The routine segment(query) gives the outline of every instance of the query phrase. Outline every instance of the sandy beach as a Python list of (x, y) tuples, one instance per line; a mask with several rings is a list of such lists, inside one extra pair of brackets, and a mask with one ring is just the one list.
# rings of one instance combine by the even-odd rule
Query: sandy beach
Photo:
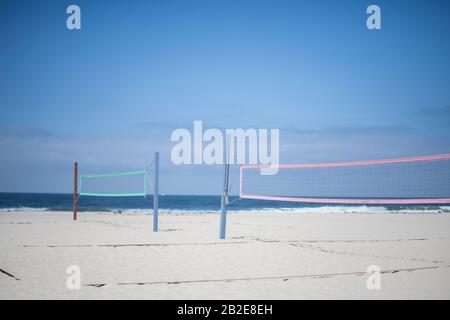
[[(80, 212), (79, 221), (72, 221), (70, 212), (0, 212), (0, 299), (337, 299), (450, 299), (450, 215), (436, 213), (390, 214), (297, 214), (282, 212), (242, 212), (229, 214), (227, 240), (218, 240), (219, 215), (210, 213), (161, 213), (160, 218), (160, 233), (151, 232), (151, 215)], [(80, 290), (69, 290), (66, 285), (67, 268), (72, 265), (80, 266), (82, 284)], [(381, 288), (369, 290), (367, 286), (367, 269), (371, 264), (381, 268)]]

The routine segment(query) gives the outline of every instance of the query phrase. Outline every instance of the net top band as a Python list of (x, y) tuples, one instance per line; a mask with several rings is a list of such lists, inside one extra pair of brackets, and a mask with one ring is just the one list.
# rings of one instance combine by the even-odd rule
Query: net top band
[(327, 163), (309, 164), (289, 164), (267, 165), (262, 164), (246, 165), (241, 165), (240, 168), (243, 169), (249, 169), (272, 168), (312, 168), (329, 167), (350, 166), (371, 165), (384, 164), (403, 163), (424, 161), (445, 160), (450, 160), (450, 154), (440, 154), (442, 155), (423, 156), (415, 157), (399, 158), (379, 160), (369, 160), (361, 161), (341, 162)]
[(128, 172), (116, 173), (106, 174), (88, 175), (80, 175), (80, 179), (86, 179), (103, 178), (112, 177), (125, 176), (142, 175), (147, 173), (147, 171), (143, 170), (139, 171)]

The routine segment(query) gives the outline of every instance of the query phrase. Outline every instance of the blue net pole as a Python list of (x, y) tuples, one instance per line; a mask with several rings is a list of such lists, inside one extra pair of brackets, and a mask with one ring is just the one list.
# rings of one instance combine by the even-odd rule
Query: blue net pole
[(153, 204), (153, 231), (156, 232), (158, 231), (158, 205), (159, 185), (159, 152), (155, 152), (154, 157), (155, 157), (154, 162), (154, 184), (153, 189), (154, 187)]

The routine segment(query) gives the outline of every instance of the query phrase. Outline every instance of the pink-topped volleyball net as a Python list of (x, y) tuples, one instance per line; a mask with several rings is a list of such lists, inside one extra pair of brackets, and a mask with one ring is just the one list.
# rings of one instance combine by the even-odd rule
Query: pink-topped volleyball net
[(309, 164), (284, 164), (278, 165), (278, 173), (274, 175), (261, 175), (261, 168), (268, 168), (268, 165), (244, 165), (240, 167), (240, 198), (247, 199), (315, 203), (344, 204), (450, 204), (450, 154), (380, 160)]

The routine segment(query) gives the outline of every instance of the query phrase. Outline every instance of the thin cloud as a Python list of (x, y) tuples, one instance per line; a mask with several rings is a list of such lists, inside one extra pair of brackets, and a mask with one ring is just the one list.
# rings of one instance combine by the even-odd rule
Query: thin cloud
[(372, 126), (330, 126), (318, 129), (304, 129), (293, 127), (286, 127), (279, 130), (282, 131), (306, 135), (317, 135), (319, 136), (336, 135), (344, 136), (349, 135), (362, 135), (360, 136), (375, 135), (410, 134), (419, 132), (418, 128), (406, 126), (390, 126), (374, 125)]
[(54, 133), (48, 130), (41, 128), (29, 126), (12, 126), (0, 125), (0, 137), (7, 138), (5, 137), (12, 138), (53, 138), (57, 136)]
[(450, 118), (450, 104), (446, 106), (433, 108), (425, 108), (421, 109), (416, 113), (418, 114), (425, 117), (429, 118), (433, 118), (443, 120), (441, 119), (449, 120)]

